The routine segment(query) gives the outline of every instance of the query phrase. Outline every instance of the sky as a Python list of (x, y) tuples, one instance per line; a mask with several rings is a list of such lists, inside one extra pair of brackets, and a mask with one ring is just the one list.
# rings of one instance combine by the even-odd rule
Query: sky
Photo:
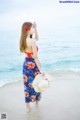
[(0, 31), (3, 30), (12, 30), (10, 31), (16, 30), (20, 30), (21, 26), (24, 23), (22, 22), (29, 21), (34, 22), (34, 20), (37, 24), (37, 26), (40, 30), (51, 29), (61, 26), (77, 26), (79, 25), (80, 27), (80, 3), (59, 3), (59, 0), (3, 0), (1, 1), (0, 2)]

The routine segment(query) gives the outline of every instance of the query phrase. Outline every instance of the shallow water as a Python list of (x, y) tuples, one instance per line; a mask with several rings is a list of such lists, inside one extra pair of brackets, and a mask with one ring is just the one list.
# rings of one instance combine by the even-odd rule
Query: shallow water
[[(79, 27), (74, 27), (59, 29), (53, 29), (52, 32), (48, 32), (48, 34), (44, 33), (45, 34), (40, 34), (40, 37), (38, 43), (37, 41), (38, 48), (39, 46), (39, 50), (38, 52), (40, 61), (42, 66), (44, 70), (51, 71), (61, 70), (65, 71), (69, 70), (74, 71), (80, 71), (80, 37), (79, 30), (80, 32), (80, 27), (78, 26)], [(20, 33), (17, 32), (16, 34), (13, 32), (9, 32), (1, 31), (0, 34), (0, 64), (0, 86), (7, 82), (14, 81), (21, 79), (22, 71), (22, 66), (25, 55), (24, 53), (20, 53), (19, 48), (19, 43)]]

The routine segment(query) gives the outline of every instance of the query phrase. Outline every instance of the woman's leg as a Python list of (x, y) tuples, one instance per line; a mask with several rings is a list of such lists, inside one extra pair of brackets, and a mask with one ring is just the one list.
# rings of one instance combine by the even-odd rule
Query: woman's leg
[(38, 107), (38, 100), (36, 100), (35, 105), (36, 103), (36, 107)]
[(38, 104), (41, 98), (42, 93), (40, 93), (36, 98), (36, 103), (35, 101), (36, 107), (38, 107)]
[(28, 113), (30, 110), (30, 103), (26, 103), (27, 111)]
[(27, 83), (28, 85), (27, 80), (28, 79), (26, 75), (23, 75), (24, 88), (25, 101), (27, 109), (26, 111), (29, 112), (30, 110), (30, 101), (29, 103), (30, 99), (30, 96), (28, 91), (26, 90), (29, 90), (29, 86), (28, 88)]

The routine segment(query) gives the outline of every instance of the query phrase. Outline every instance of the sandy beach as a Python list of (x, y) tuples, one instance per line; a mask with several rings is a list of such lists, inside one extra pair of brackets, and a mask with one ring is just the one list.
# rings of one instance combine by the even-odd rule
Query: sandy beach
[(31, 103), (31, 110), (28, 114), (26, 111), (26, 105), (24, 101), (24, 94), (23, 81), (16, 82), (5, 85), (4, 86), (0, 88), (0, 113), (7, 113), (7, 120), (80, 120), (80, 73), (68, 72), (51, 72), (53, 73), (49, 73), (53, 76), (53, 80), (51, 85), (42, 95), (41, 101), (39, 101), (39, 107), (37, 107), (36, 108), (35, 103)]

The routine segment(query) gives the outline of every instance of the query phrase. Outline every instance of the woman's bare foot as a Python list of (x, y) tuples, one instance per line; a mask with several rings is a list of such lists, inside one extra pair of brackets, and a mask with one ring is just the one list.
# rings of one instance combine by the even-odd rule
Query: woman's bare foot
[(25, 111), (30, 112), (30, 103), (26, 103), (27, 109), (27, 110)]
[(38, 102), (37, 99), (35, 105), (36, 103), (36, 107), (38, 107)]
[(30, 112), (30, 110), (31, 109), (27, 108), (26, 112)]

